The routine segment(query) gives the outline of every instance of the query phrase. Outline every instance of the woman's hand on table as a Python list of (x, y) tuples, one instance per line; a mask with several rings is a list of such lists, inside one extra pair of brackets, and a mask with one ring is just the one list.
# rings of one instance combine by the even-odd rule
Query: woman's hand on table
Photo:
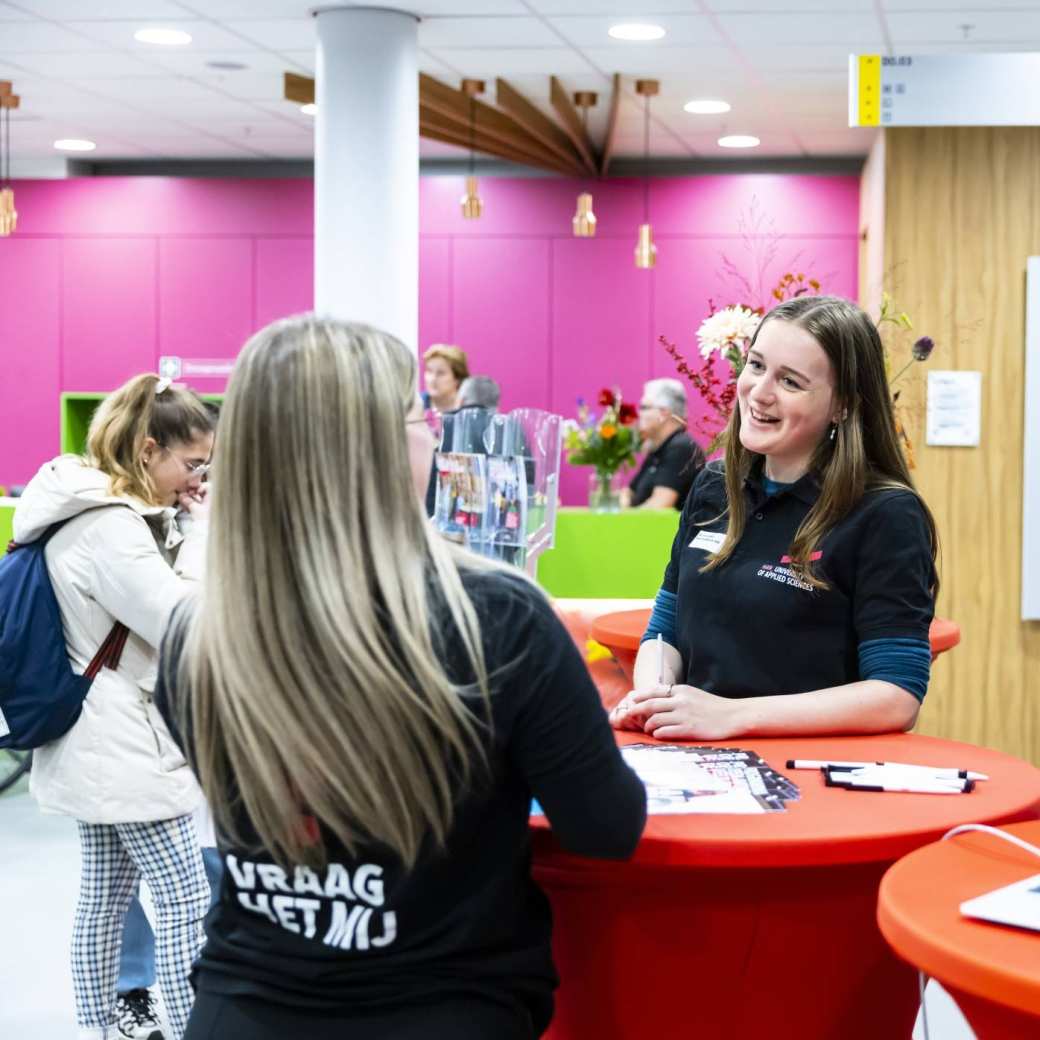
[(739, 721), (740, 701), (720, 697), (695, 687), (686, 685), (674, 685), (670, 687), (660, 686), (630, 693), (610, 713), (610, 724), (618, 729), (640, 730), (660, 739), (691, 739), (714, 740), (728, 739), (746, 731)]
[(631, 691), (610, 711), (608, 716), (611, 726), (616, 729), (643, 732), (649, 715), (641, 706), (636, 704), (634, 698), (638, 695), (649, 697), (659, 697), (667, 694), (669, 687), (661, 685), (656, 685), (645, 690)]

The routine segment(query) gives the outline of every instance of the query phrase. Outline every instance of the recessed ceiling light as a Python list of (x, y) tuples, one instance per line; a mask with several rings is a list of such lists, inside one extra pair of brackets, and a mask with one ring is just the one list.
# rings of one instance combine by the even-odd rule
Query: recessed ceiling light
[(95, 150), (96, 146), (94, 142), (83, 139), (60, 139), (53, 142), (53, 148), (65, 151), (78, 151), (83, 152)]
[(658, 25), (646, 23), (624, 23), (611, 26), (607, 35), (615, 39), (633, 42), (642, 42), (656, 40), (665, 36), (665, 29)]
[(224, 71), (240, 71), (249, 68), (246, 64), (234, 61), (222, 61), (216, 60), (205, 62), (206, 67), (217, 70)]
[(181, 30), (164, 28), (148, 28), (139, 30), (134, 33), (134, 39), (141, 43), (168, 46), (180, 46), (189, 44), (192, 40), (191, 35)]
[(760, 139), (752, 135), (729, 135), (718, 138), (717, 144), (722, 147), (729, 148), (752, 148), (760, 145)]
[(300, 111), (305, 114), (310, 115), (315, 115), (317, 112), (317, 105), (314, 103), (308, 103), (300, 106)]
[(697, 99), (687, 102), (683, 107), (687, 113), (704, 115), (725, 113), (731, 110), (730, 104), (722, 100), (704, 99)]

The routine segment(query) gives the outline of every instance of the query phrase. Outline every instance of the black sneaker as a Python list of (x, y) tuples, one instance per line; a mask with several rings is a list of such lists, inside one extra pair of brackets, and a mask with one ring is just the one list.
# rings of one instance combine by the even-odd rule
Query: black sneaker
[(159, 1023), (155, 1001), (149, 989), (139, 988), (118, 995), (116, 1013), (119, 1036), (134, 1040), (163, 1040), (163, 1035)]

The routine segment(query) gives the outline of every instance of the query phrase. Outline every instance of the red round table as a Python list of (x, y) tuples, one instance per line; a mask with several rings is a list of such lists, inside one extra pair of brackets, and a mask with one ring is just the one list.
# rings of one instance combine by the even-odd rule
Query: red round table
[[(635, 610), (617, 611), (604, 614), (593, 620), (590, 629), (591, 637), (610, 650), (627, 677), (631, 679), (636, 655), (651, 613), (650, 609), (643, 608)], [(935, 618), (931, 623), (929, 637), (933, 660), (941, 653), (957, 645), (960, 640), (960, 629), (956, 623), (947, 619)]]
[[(894, 861), (961, 822), (1003, 822), (1036, 818), (1040, 804), (1040, 770), (995, 751), (907, 733), (874, 737), (741, 739), (725, 743), (757, 751), (770, 765), (795, 779), (802, 796), (781, 814), (652, 816), (633, 859), (625, 863), (588, 860), (562, 852), (543, 818), (532, 818), (536, 877), (552, 901), (554, 920), (554, 952), (561, 979), (555, 1017), (547, 1035), (552, 1040), (727, 1040), (762, 1035), (774, 1040), (894, 1040), (910, 1036), (918, 1005), (916, 974), (888, 948), (877, 926), (877, 893), (882, 875)], [(855, 792), (825, 787), (820, 772), (785, 770), (788, 758), (901, 761), (975, 769), (991, 776), (970, 794), (953, 796)], [(618, 743), (653, 742), (645, 734), (617, 733)]]
[[(898, 862), (884, 875), (879, 894), (878, 921), (883, 935), (899, 956), (938, 980), (951, 993), (980, 1040), (1014, 1040), (1040, 1036), (1040, 933), (963, 917), (958, 910), (960, 902), (1040, 873), (1040, 859), (991, 835), (968, 833), (918, 849)], [(1040, 822), (1011, 825), (1007, 830), (1033, 844), (1040, 845)]]

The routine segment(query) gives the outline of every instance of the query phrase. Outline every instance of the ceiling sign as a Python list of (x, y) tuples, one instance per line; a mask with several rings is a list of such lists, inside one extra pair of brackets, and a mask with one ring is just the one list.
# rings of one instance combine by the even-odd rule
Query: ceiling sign
[(849, 62), (849, 126), (1019, 126), (1040, 125), (1040, 53), (1016, 53), (996, 54), (978, 53), (915, 56), (851, 55)]

